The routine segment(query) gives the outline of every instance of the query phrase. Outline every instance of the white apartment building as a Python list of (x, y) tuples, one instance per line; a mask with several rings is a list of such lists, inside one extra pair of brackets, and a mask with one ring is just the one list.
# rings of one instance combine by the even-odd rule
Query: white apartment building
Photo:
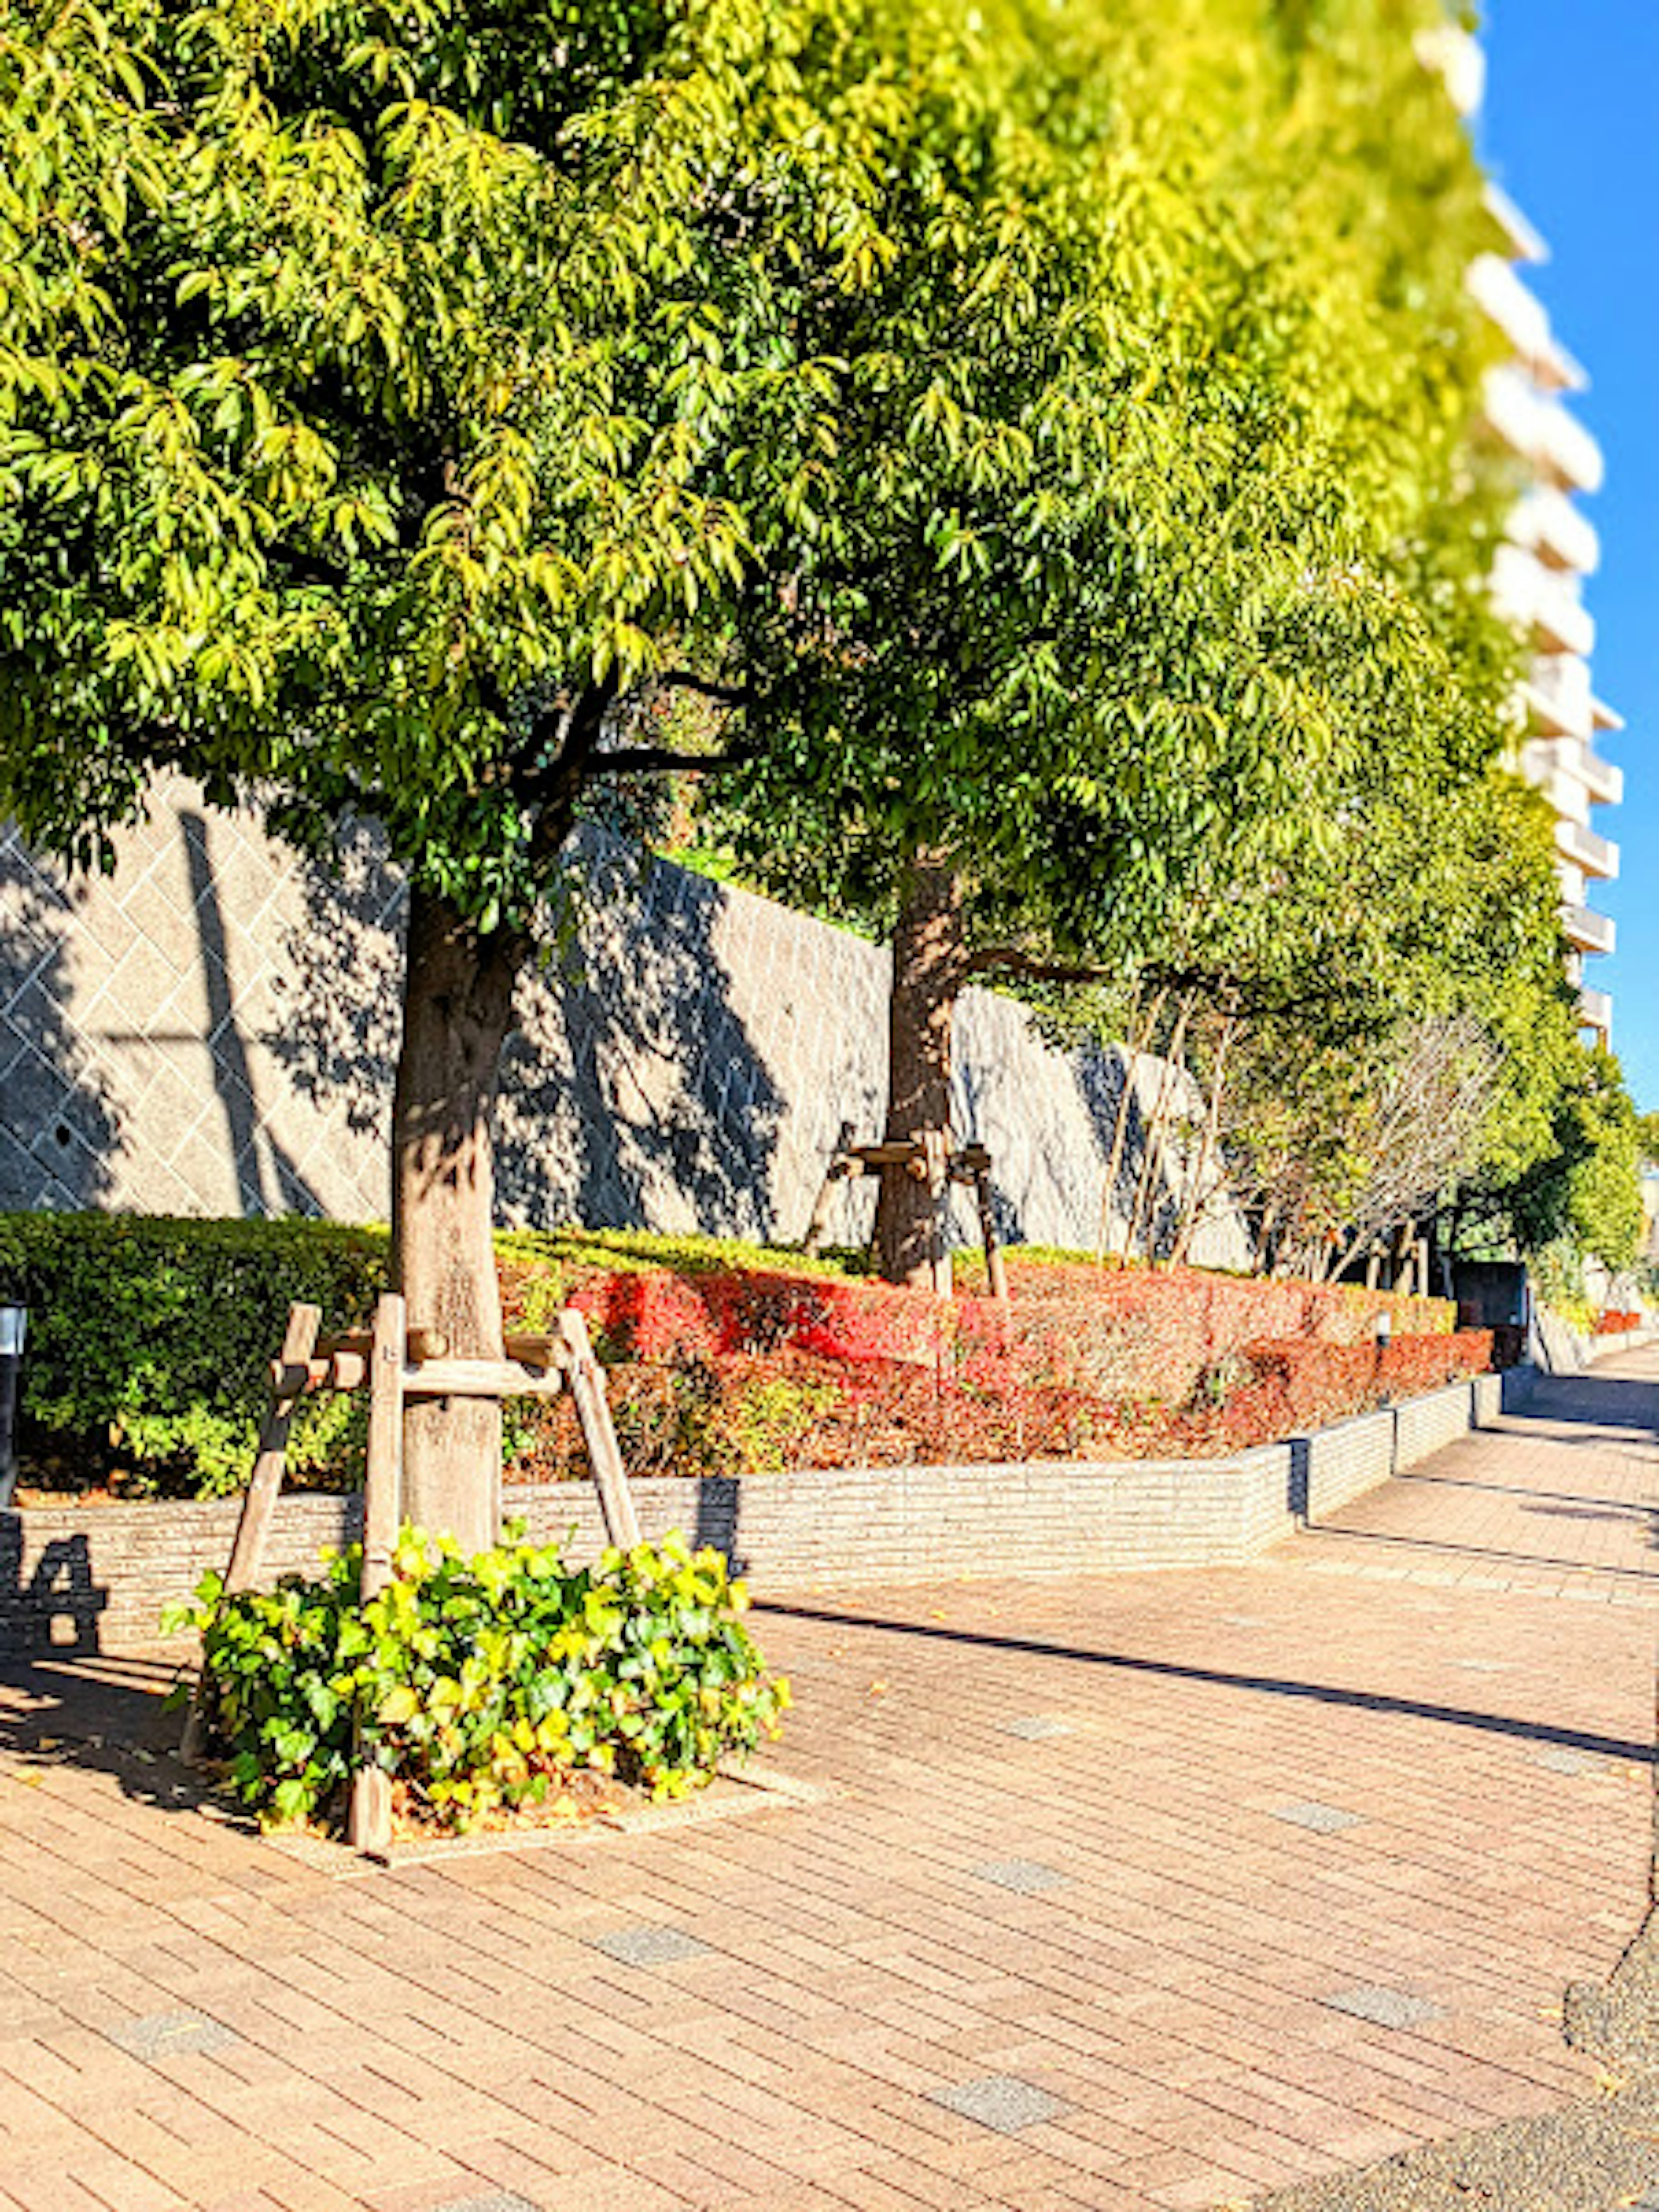
[[(1566, 398), (1586, 389), (1585, 373), (1555, 338), (1547, 311), (1516, 272), (1516, 264), (1538, 264), (1548, 257), (1545, 243), (1518, 209), (1494, 185), (1486, 196), (1502, 249), (1480, 254), (1468, 271), (1469, 291), (1511, 348), (1511, 359), (1490, 373), (1486, 397), (1485, 428), (1521, 461), (1528, 484), (1513, 511), (1492, 575), (1493, 598), (1500, 611), (1524, 635), (1534, 658), (1518, 702), (1523, 717), (1517, 764), (1554, 811), (1556, 860), (1582, 1027), (1607, 1042), (1611, 1027), (1611, 995), (1585, 981), (1584, 960), (1614, 950), (1614, 922), (1593, 908), (1594, 885), (1618, 875), (1619, 847), (1593, 826), (1593, 810), (1620, 802), (1623, 772), (1595, 752), (1596, 732), (1623, 728), (1620, 718), (1594, 695), (1590, 669), (1595, 626), (1581, 598), (1583, 580), (1599, 563), (1597, 532), (1573, 501), (1600, 489), (1604, 465), (1598, 443), (1567, 409)], [(1449, 26), (1421, 42), (1421, 58), (1441, 73), (1460, 113), (1472, 114), (1484, 90), (1484, 58), (1473, 37)]]

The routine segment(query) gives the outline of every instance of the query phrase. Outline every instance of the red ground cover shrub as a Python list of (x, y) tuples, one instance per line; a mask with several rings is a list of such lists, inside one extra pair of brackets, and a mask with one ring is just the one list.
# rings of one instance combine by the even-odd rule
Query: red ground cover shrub
[(1609, 1309), (1596, 1316), (1593, 1332), (1597, 1335), (1625, 1334), (1634, 1330), (1641, 1326), (1644, 1316), (1639, 1312)]
[[(1192, 1270), (1109, 1270), (1015, 1261), (1012, 1305), (969, 1293), (948, 1301), (868, 1281), (756, 1270), (603, 1273), (580, 1283), (570, 1301), (586, 1314), (609, 1369), (612, 1406), (628, 1464), (638, 1472), (754, 1472), (766, 1468), (1059, 1458), (1197, 1457), (1247, 1449), (1485, 1369), (1492, 1360), (1489, 1333), (1449, 1330), (1445, 1304), (1339, 1287), (1237, 1279)], [(568, 1408), (558, 1402), (519, 1416), (512, 1472), (521, 1480), (580, 1471), (580, 1442)], [(1379, 1345), (1373, 1324), (1385, 1312), (1396, 1333)]]

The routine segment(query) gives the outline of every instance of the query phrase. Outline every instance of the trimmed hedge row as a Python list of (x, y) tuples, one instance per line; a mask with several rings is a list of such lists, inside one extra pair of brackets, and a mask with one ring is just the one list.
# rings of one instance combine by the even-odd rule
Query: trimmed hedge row
[[(124, 1469), (129, 1494), (173, 1488), (210, 1498), (240, 1489), (251, 1470), (264, 1404), (263, 1372), (279, 1345), (289, 1305), (302, 1300), (319, 1305), (331, 1328), (364, 1323), (386, 1278), (390, 1242), (386, 1231), (311, 1221), (202, 1220), (118, 1215), (45, 1213), (0, 1216), (0, 1297), (29, 1308), (21, 1440), (26, 1462), (68, 1462), (82, 1478)], [(360, 1474), (362, 1409), (353, 1399), (314, 1400), (295, 1423), (290, 1462), (313, 1480), (348, 1487)]]
[[(20, 1436), (27, 1474), (87, 1487), (119, 1472), (123, 1493), (222, 1497), (240, 1489), (251, 1471), (264, 1405), (264, 1371), (280, 1343), (289, 1306), (301, 1300), (321, 1307), (325, 1331), (365, 1325), (389, 1276), (389, 1231), (296, 1218), (269, 1221), (46, 1212), (0, 1215), (0, 1299), (30, 1310)], [(829, 1273), (843, 1262), (832, 1254), (816, 1261), (706, 1237), (566, 1231), (503, 1233), (496, 1239), (505, 1297), (514, 1316), (542, 1326), (578, 1282), (599, 1271), (610, 1278), (668, 1267), (685, 1275), (750, 1264)], [(332, 1397), (310, 1401), (294, 1424), (289, 1463), (316, 1487), (350, 1489), (361, 1483), (366, 1407), (360, 1398)]]
[[(628, 1464), (637, 1473), (745, 1473), (794, 1467), (1070, 1457), (1200, 1456), (1278, 1436), (1487, 1365), (1490, 1338), (1447, 1334), (1448, 1306), (1337, 1286), (1240, 1279), (1194, 1270), (1105, 1269), (1014, 1253), (1012, 1310), (969, 1291), (950, 1303), (849, 1277), (846, 1256), (817, 1259), (704, 1238), (568, 1231), (503, 1233), (496, 1245), (508, 1324), (542, 1328), (568, 1299), (587, 1312), (611, 1374), (612, 1406)], [(27, 1476), (59, 1488), (114, 1481), (124, 1494), (227, 1495), (247, 1479), (264, 1403), (264, 1372), (293, 1301), (318, 1304), (329, 1329), (362, 1324), (388, 1275), (387, 1232), (307, 1220), (252, 1222), (48, 1214), (0, 1217), (0, 1295), (31, 1309), (21, 1437)], [(289, 1447), (294, 1468), (319, 1487), (353, 1487), (361, 1480), (365, 1407), (361, 1397), (328, 1396), (305, 1407)], [(586, 1468), (569, 1406), (517, 1401), (506, 1408), (508, 1480), (544, 1480)], [(1379, 1355), (1370, 1332), (1379, 1310), (1393, 1320), (1394, 1343)]]

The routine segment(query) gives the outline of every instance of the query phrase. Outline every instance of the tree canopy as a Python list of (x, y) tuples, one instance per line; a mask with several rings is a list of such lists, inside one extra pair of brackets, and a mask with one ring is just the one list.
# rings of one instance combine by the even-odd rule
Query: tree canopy
[[(683, 769), (726, 778), (728, 831), (764, 878), (832, 910), (890, 921), (928, 879), (945, 1003), (975, 963), (1086, 960), (1116, 975), (1176, 968), (1267, 1006), (1317, 978), (1349, 1021), (1457, 1011), (1474, 939), (1501, 926), (1538, 964), (1536, 841), (1507, 839), (1513, 795), (1492, 780), (1511, 667), (1478, 584), (1503, 489), (1467, 434), (1485, 341), (1462, 277), (1485, 233), (1478, 163), (1411, 34), (1440, 18), (1439, 0), (926, 0), (898, 11), (868, 0), (21, 0), (0, 23), (0, 804), (38, 846), (94, 866), (161, 770), (179, 768), (325, 859), (343, 820), (374, 820), (412, 886), (403, 1040), (392, 1123), (394, 1232), (412, 1317), (466, 1352), (500, 1349), (489, 1246), (489, 1110), (514, 984), (592, 793)], [(410, 1416), (416, 1512), (485, 1532), (489, 1502), (459, 1468), (490, 1457), (489, 1419), (447, 1407)], [(1516, 854), (1476, 897), (1459, 887), (1475, 856)]]

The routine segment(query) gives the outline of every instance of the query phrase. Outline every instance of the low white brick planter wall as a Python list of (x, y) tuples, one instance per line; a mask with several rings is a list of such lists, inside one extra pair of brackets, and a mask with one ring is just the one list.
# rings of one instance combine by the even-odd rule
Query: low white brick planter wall
[[(1308, 1436), (1214, 1461), (930, 1466), (638, 1481), (634, 1487), (645, 1534), (658, 1537), (673, 1527), (726, 1553), (763, 1592), (970, 1577), (1105, 1573), (1245, 1563), (1290, 1533), (1298, 1520), (1317, 1521), (1510, 1406), (1522, 1384), (1495, 1376), (1452, 1386)], [(160, 1610), (227, 1560), (240, 1501), (51, 1507), (0, 1513), (0, 1656), (63, 1644), (117, 1650), (155, 1644)], [(280, 1501), (270, 1540), (270, 1575), (314, 1568), (321, 1549), (356, 1540), (360, 1500), (296, 1492)], [(586, 1482), (507, 1487), (506, 1509), (538, 1541), (559, 1540), (578, 1559), (594, 1556), (605, 1540), (595, 1493)]]

